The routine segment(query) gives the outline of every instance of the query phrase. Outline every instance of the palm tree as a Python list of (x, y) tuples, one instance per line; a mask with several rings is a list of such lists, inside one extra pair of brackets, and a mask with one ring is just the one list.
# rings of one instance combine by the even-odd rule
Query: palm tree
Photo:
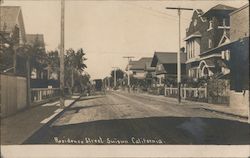
[[(70, 87), (69, 90), (71, 94), (75, 85), (75, 79), (73, 79), (78, 77), (76, 76), (81, 76), (81, 75), (85, 68), (87, 68), (86, 64), (83, 62), (87, 60), (88, 59), (84, 57), (86, 53), (84, 53), (83, 49), (79, 49), (76, 53), (73, 49), (68, 49), (67, 51), (66, 49), (65, 64), (65, 81), (67, 86)], [(70, 78), (66, 76), (71, 76)], [(77, 77), (74, 77), (75, 76)]]

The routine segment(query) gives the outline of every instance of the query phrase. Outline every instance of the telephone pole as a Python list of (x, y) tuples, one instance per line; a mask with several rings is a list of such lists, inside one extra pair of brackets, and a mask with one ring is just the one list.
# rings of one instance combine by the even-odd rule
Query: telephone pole
[(64, 20), (65, 16), (64, 18), (65, 10), (65, 0), (61, 0), (61, 33), (60, 50), (60, 107), (63, 108), (65, 107), (64, 102), (64, 22), (65, 24)]
[(127, 58), (128, 60), (128, 66), (127, 71), (128, 81), (127, 85), (128, 83), (128, 90), (130, 93), (130, 82), (129, 69), (130, 69), (129, 66), (129, 62), (130, 62), (133, 57), (134, 59), (134, 56), (125, 56), (122, 58)]
[(188, 8), (172, 7), (166, 7), (166, 9), (170, 9), (179, 11), (178, 12), (179, 22), (179, 50), (177, 54), (177, 77), (178, 93), (178, 103), (181, 103), (181, 70), (180, 55), (181, 51), (180, 53), (181, 49), (181, 10), (193, 10), (192, 8)]

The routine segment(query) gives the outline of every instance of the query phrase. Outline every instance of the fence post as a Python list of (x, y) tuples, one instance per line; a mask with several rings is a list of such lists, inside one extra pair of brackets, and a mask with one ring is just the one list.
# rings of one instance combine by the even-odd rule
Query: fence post
[(183, 95), (183, 90), (182, 92), (183, 89), (181, 84), (180, 86), (180, 96), (182, 99)]
[(187, 88), (183, 87), (184, 93), (184, 99), (186, 99), (186, 89)]
[(166, 97), (166, 87), (164, 85), (164, 94)]
[(42, 99), (42, 91), (39, 91), (39, 101), (43, 100)]
[(205, 98), (207, 98), (207, 84), (205, 84), (205, 89), (204, 87), (205, 94)]

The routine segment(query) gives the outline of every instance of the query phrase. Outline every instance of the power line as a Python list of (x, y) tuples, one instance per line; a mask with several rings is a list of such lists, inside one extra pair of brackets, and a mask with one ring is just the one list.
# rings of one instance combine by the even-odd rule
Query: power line
[[(150, 7), (144, 7), (140, 5), (133, 3), (133, 4), (128, 2), (126, 3), (132, 6), (140, 8), (151, 12), (154, 13), (160, 14), (162, 16), (156, 15), (154, 15), (154, 16), (166, 18), (170, 20), (176, 20), (177, 17), (178, 19), (178, 16), (173, 15), (162, 12), (158, 10), (153, 9)], [(189, 21), (190, 21), (190, 19), (184, 18), (183, 18), (184, 20)], [(152, 13), (151, 15), (153, 15)]]

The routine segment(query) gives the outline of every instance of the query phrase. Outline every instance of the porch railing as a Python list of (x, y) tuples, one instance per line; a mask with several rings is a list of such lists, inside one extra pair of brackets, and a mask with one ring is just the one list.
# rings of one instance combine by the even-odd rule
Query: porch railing
[(36, 103), (45, 102), (51, 99), (56, 98), (60, 96), (60, 88), (32, 88), (31, 91), (31, 103), (36, 104)]

